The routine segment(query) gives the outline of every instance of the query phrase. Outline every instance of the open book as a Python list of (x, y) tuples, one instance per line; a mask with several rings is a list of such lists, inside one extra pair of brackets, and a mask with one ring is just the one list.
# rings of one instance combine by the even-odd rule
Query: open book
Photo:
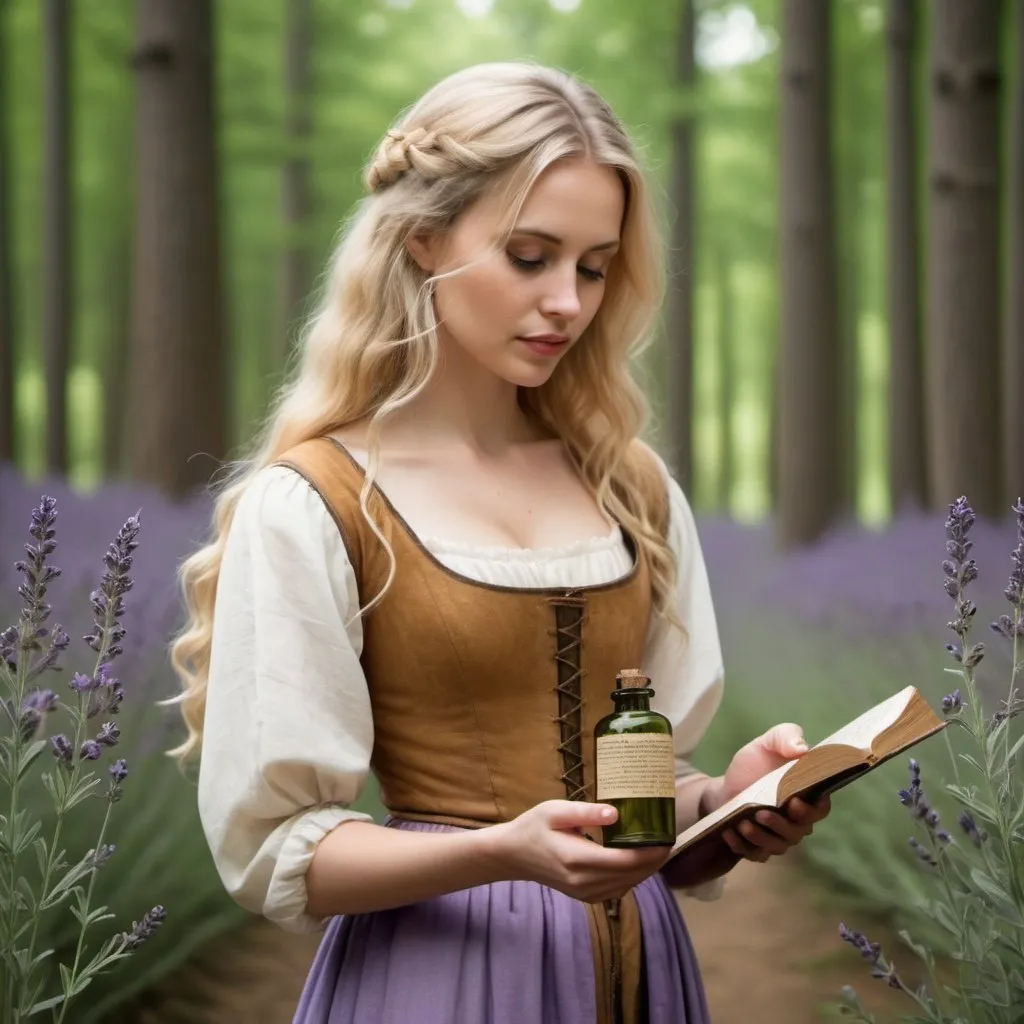
[(910, 686), (875, 706), (816, 745), (799, 758), (788, 762), (759, 780), (678, 836), (672, 850), (674, 856), (765, 808), (778, 810), (794, 795), (813, 802), (825, 794), (834, 792), (894, 756), (944, 728), (948, 723), (936, 714), (914, 686)]

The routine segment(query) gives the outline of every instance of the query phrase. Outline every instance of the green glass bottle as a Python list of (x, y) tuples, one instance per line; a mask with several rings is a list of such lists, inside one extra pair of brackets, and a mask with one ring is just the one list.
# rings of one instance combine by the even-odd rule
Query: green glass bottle
[(619, 673), (612, 696), (616, 710), (599, 721), (595, 728), (596, 800), (617, 807), (619, 818), (612, 825), (603, 827), (604, 846), (615, 847), (672, 845), (676, 839), (675, 822), (674, 756), (671, 724), (666, 717), (650, 708), (650, 699), (654, 693), (649, 679), (638, 669), (627, 669)]

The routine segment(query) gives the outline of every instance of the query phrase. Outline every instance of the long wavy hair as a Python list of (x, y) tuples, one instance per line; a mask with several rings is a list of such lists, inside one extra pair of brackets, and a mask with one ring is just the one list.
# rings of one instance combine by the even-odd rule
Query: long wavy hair
[(520, 407), (539, 425), (563, 440), (581, 477), (597, 502), (627, 528), (648, 557), (654, 610), (681, 626), (670, 604), (677, 566), (665, 538), (665, 482), (641, 438), (650, 413), (643, 391), (631, 376), (630, 363), (649, 342), (664, 289), (663, 246), (651, 197), (627, 132), (606, 103), (591, 87), (561, 71), (525, 63), (490, 63), (466, 68), (435, 85), (389, 129), (365, 170), (366, 197), (359, 203), (333, 255), (318, 311), (308, 321), (293, 364), (245, 458), (227, 464), (217, 484), (210, 541), (180, 564), (179, 580), (189, 619), (171, 644), (171, 661), (184, 686), (177, 698), (189, 733), (185, 742), (170, 753), (184, 761), (201, 747), (218, 577), (226, 539), (238, 501), (253, 477), (295, 445), (367, 419), (368, 463), (359, 504), (372, 529), (388, 550), (392, 570), (382, 591), (358, 611), (363, 616), (382, 598), (394, 575), (394, 556), (368, 505), (379, 458), (380, 429), (389, 415), (416, 397), (428, 382), (439, 356), (431, 279), (410, 256), (405, 242), (416, 234), (442, 232), (490, 189), (506, 189), (508, 217), (494, 245), (503, 247), (532, 184), (547, 167), (565, 158), (584, 158), (617, 170), (627, 197), (619, 252), (609, 267), (602, 303), (590, 326), (543, 386), (519, 389)]

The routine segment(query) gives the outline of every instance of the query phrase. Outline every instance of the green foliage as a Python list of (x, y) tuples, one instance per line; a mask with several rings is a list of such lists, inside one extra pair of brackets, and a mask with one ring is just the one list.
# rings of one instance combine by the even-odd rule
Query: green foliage
[[(945, 933), (945, 947), (958, 968), (952, 983), (938, 977), (934, 947), (905, 931), (900, 935), (910, 950), (925, 964), (931, 984), (912, 989), (901, 979), (895, 963), (861, 933), (840, 926), (841, 935), (871, 964), (871, 975), (904, 992), (915, 1007), (914, 1015), (900, 1018), (913, 1024), (1015, 1024), (1024, 1012), (1024, 776), (1019, 763), (1024, 736), (1013, 722), (1024, 710), (1016, 680), (1024, 664), (1024, 502), (1017, 503), (1018, 543), (1013, 555), (1014, 568), (1005, 594), (1013, 610), (991, 626), (1013, 649), (1007, 695), (989, 716), (975, 677), (986, 648), (982, 643), (967, 644), (977, 607), (965, 592), (978, 573), (974, 559), (966, 558), (973, 544), (966, 538), (975, 517), (963, 497), (951, 506), (947, 527), (946, 590), (955, 603), (955, 615), (949, 625), (959, 640), (947, 648), (960, 667), (953, 671), (962, 684), (942, 700), (951, 723), (967, 734), (969, 752), (948, 747), (954, 779), (944, 787), (959, 807), (957, 840), (941, 826), (942, 817), (925, 796), (923, 772), (915, 761), (910, 761), (910, 783), (899, 795), (923, 839), (910, 839), (918, 858), (929, 874), (929, 892), (921, 908)], [(853, 988), (843, 989), (842, 1016), (871, 1023), (875, 1018), (864, 1010)]]

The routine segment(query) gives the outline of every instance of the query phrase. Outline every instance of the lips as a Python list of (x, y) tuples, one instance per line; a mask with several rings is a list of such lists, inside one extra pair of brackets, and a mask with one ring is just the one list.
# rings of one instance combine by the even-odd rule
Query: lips
[(518, 339), (530, 343), (536, 342), (548, 345), (561, 345), (567, 343), (569, 339), (567, 335), (551, 334), (524, 336)]

